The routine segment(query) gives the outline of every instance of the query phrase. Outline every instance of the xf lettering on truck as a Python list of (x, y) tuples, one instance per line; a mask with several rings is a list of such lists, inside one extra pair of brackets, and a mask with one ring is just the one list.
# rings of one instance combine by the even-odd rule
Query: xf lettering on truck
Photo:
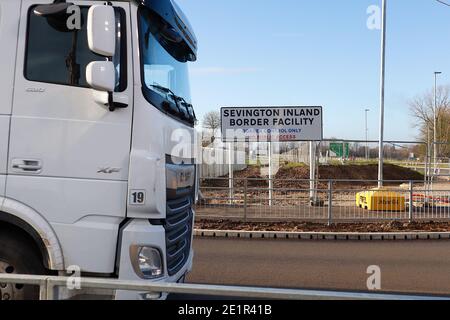
[(121, 170), (121, 168), (116, 168), (106, 167), (104, 168), (99, 168), (99, 171), (98, 169), (97, 173), (110, 174), (115, 173), (119, 173)]

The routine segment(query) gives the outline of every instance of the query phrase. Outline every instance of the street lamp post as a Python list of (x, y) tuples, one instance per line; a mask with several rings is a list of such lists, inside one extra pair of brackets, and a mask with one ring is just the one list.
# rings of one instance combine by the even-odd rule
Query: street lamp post
[(369, 133), (368, 126), (368, 112), (370, 112), (370, 109), (365, 109), (365, 126), (366, 144), (366, 160), (369, 160), (370, 156), (369, 151), (369, 145), (368, 140), (369, 142), (368, 131)]
[(433, 147), (434, 145), (433, 151), (434, 155), (433, 159), (434, 163), (434, 172), (436, 172), (438, 156), (438, 146), (437, 123), (438, 116), (437, 105), (437, 76), (443, 73), (441, 72), (434, 72), (434, 82), (435, 80), (434, 87), (434, 103), (433, 114), (434, 112), (433, 119), (434, 132), (433, 143)]
[(384, 116), (385, 94), (385, 63), (386, 33), (386, 4), (387, 0), (382, 0), (382, 19), (381, 52), (381, 64), (380, 87), (380, 127), (379, 150), (378, 183), (379, 188), (383, 187), (383, 176), (384, 154)]

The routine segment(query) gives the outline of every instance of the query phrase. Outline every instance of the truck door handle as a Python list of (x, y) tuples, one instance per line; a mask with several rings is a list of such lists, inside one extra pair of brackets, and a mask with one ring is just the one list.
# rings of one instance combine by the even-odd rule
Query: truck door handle
[(39, 173), (42, 169), (42, 164), (40, 160), (24, 159), (15, 159), (13, 160), (12, 161), (12, 167), (14, 171), (23, 172), (35, 173)]

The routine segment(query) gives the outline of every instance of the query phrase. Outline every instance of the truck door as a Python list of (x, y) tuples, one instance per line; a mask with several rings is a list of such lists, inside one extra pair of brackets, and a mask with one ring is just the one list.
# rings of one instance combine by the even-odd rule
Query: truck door
[[(88, 47), (86, 27), (89, 6), (104, 3), (96, 1), (71, 1), (81, 9), (80, 29), (68, 30), (66, 24), (57, 19), (37, 15), (34, 11), (37, 4), (50, 3), (54, 0), (23, 0), (20, 21), (14, 100), (11, 121), (10, 145), (6, 189), (7, 196), (26, 204), (42, 214), (54, 227), (66, 252), (71, 252), (66, 259), (91, 271), (108, 272), (113, 270), (118, 223), (126, 214), (127, 186), (132, 116), (132, 80), (129, 2), (113, 2), (116, 13), (117, 39), (114, 60), (117, 73), (115, 95), (121, 102), (128, 101), (128, 107), (111, 111), (94, 100), (92, 89), (88, 87), (85, 74), (87, 64), (92, 61), (100, 61), (106, 59), (91, 52)], [(98, 261), (94, 264), (79, 255), (89, 256)]]

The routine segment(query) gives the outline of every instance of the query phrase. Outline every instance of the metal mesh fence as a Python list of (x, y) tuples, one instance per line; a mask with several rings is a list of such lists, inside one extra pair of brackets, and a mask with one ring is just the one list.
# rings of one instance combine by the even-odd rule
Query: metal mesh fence
[(197, 206), (197, 218), (210, 218), (256, 220), (260, 219), (277, 221), (282, 220), (344, 222), (362, 222), (394, 220), (450, 220), (450, 185), (446, 183), (435, 183), (431, 186), (425, 185), (423, 181), (385, 181), (383, 189), (375, 190), (379, 181), (355, 180), (315, 180), (312, 189), (310, 180), (279, 180), (273, 181), (273, 188), (269, 189), (269, 179), (242, 179), (234, 178), (230, 185), (230, 179), (222, 178), (204, 179), (201, 184), (202, 197)]

